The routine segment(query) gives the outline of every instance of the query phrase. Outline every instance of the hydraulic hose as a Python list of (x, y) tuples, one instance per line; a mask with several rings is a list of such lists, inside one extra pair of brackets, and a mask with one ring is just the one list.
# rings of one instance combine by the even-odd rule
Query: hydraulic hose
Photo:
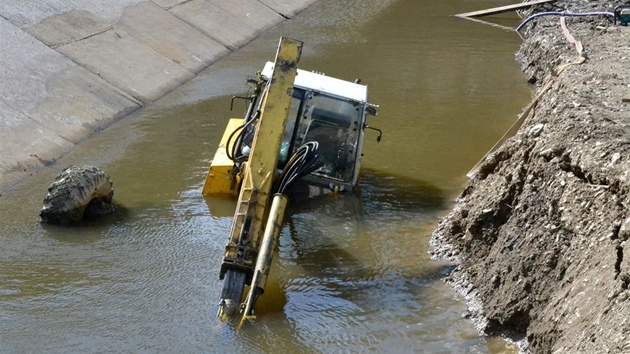
[(549, 12), (543, 12), (535, 14), (529, 17), (522, 22), (516, 29), (517, 32), (534, 19), (539, 17), (548, 16), (578, 17), (599, 16), (606, 16), (614, 18), (615, 17), (614, 13), (610, 12), (596, 12), (578, 13), (574, 13), (563, 11), (551, 11)]
[[(241, 162), (236, 154), (242, 142), (242, 139), (247, 130), (247, 128), (255, 122), (256, 122), (260, 114), (260, 111), (257, 111), (255, 116), (250, 120), (244, 124), (236, 128), (230, 135), (226, 144), (226, 154), (229, 159), (235, 162)], [(235, 144), (231, 144), (232, 140), (236, 134), (236, 138)]]
[(300, 147), (287, 163), (279, 179), (279, 183), (277, 189), (278, 193), (282, 194), (286, 194), (293, 184), (300, 178), (310, 173), (321, 166), (321, 162), (319, 160), (318, 150), (319, 144), (317, 141), (310, 141)]

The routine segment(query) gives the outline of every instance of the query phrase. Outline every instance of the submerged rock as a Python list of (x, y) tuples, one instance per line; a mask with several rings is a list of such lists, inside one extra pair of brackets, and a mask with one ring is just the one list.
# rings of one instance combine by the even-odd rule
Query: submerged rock
[(40, 215), (42, 222), (53, 224), (69, 225), (85, 217), (89, 217), (108, 214), (115, 210), (112, 201), (114, 192), (112, 183), (108, 174), (96, 167), (83, 165), (73, 165), (63, 170), (48, 189), (48, 193), (43, 202), (43, 206)]

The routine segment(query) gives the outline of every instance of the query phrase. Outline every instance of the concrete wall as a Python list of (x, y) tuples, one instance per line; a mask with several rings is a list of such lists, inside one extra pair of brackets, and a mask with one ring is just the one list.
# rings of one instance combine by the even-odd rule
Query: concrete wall
[(286, 19), (294, 16), (316, 0), (89, 0), (22, 0), (0, 2), (0, 191), (7, 188), (17, 180), (52, 162), (87, 137), (137, 109), (154, 101), (190, 79), (219, 58), (245, 45), (267, 29)]

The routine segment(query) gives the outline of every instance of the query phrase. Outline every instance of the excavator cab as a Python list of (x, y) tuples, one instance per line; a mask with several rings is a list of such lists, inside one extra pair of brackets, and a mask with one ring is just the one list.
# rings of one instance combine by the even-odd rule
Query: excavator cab
[[(367, 86), (326, 76), (322, 73), (312, 72), (297, 69), (297, 75), (294, 83), (288, 117), (285, 127), (278, 159), (278, 168), (282, 169), (289, 158), (306, 142), (315, 141), (319, 143), (319, 158), (322, 165), (303, 179), (307, 184), (328, 187), (332, 190), (338, 191), (351, 190), (357, 185), (361, 160), (361, 153), (367, 114), (376, 115), (378, 107), (367, 103)], [(250, 127), (243, 138), (240, 152), (244, 157), (250, 152), (256, 130)], [(273, 68), (273, 62), (267, 62), (260, 75), (263, 85), (267, 85)], [(261, 102), (252, 101), (251, 105), (255, 106)], [(249, 112), (256, 112), (256, 108), (251, 108)]]

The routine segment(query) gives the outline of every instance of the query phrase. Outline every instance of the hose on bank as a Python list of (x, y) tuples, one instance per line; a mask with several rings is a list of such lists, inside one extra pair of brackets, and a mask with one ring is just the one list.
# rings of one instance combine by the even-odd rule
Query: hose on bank
[[(586, 60), (586, 54), (581, 42), (575, 39), (568, 30), (565, 17), (563, 16), (560, 20), (560, 24), (564, 35), (569, 42), (574, 45), (579, 57), (575, 60), (573, 62), (562, 64), (556, 67), (551, 77), (545, 85), (541, 88), (536, 96), (521, 114), (517, 120), (499, 140), (475, 165), (467, 174), (468, 177), (472, 179), (482, 168), (491, 155), (495, 153), (506, 141), (517, 133), (526, 120), (530, 113), (554, 83), (556, 78), (569, 66), (583, 64)], [(533, 15), (520, 25), (517, 29), (517, 31), (525, 24), (532, 19)]]
[(613, 18), (615, 17), (615, 14), (611, 12), (596, 12), (578, 13), (574, 13), (563, 11), (550, 11), (548, 12), (543, 12), (535, 14), (529, 17), (522, 22), (516, 29), (517, 32), (533, 20), (539, 17), (550, 16), (575, 17), (601, 16), (607, 16)]

